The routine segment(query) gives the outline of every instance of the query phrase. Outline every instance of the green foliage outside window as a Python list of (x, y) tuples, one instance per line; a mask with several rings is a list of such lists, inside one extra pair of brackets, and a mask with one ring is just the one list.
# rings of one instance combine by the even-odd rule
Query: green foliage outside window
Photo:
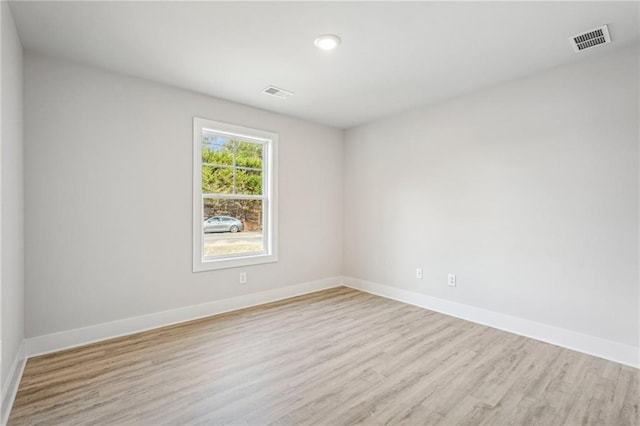
[(202, 172), (202, 194), (229, 194), (262, 195), (262, 160), (263, 146), (259, 144), (240, 141), (230, 140), (223, 144), (209, 142), (212, 140), (205, 136), (203, 141), (202, 158), (203, 165)]

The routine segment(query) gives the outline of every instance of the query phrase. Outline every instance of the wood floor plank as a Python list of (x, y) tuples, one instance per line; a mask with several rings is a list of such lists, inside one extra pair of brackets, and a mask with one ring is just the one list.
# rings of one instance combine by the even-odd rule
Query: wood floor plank
[(332, 425), (356, 424), (381, 425), (515, 425), (530, 424), (553, 425), (596, 424), (627, 426), (639, 426), (640, 370), (347, 288), (338, 288), (163, 328), (30, 359), (27, 364), (9, 420), (9, 426), (42, 424), (53, 425)]

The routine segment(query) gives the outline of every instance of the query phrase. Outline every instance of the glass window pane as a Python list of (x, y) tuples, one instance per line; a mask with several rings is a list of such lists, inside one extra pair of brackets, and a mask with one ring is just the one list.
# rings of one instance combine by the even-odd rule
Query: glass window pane
[(251, 200), (203, 199), (203, 250), (203, 258), (233, 254), (247, 254), (264, 252), (263, 218), (262, 214), (263, 206), (262, 200)]
[(205, 132), (203, 132), (202, 141), (202, 162), (207, 163), (221, 165), (233, 165), (234, 146), (235, 142), (226, 137)]
[(242, 167), (248, 167), (258, 169), (262, 169), (263, 149), (263, 145), (261, 144), (239, 141), (238, 140), (236, 150), (236, 165)]
[(234, 176), (233, 178), (234, 170), (231, 168), (225, 168), (210, 166), (202, 166), (202, 194), (229, 194), (233, 193), (233, 184)]
[(262, 172), (260, 171), (237, 169), (236, 172), (236, 193), (246, 195), (262, 195)]

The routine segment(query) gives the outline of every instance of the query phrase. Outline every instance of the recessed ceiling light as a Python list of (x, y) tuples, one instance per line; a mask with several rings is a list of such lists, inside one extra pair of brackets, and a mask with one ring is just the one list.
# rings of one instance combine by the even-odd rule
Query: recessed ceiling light
[(341, 41), (339, 37), (335, 35), (331, 34), (327, 34), (319, 36), (315, 39), (314, 43), (316, 47), (322, 50), (327, 50), (327, 51), (335, 49), (339, 45)]

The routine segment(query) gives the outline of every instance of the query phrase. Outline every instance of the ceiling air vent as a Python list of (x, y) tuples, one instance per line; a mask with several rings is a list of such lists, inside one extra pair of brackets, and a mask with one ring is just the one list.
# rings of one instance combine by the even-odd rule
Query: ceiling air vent
[(278, 88), (274, 86), (269, 86), (262, 91), (262, 92), (271, 96), (273, 96), (279, 98), (284, 99), (288, 98), (294, 94), (295, 93), (282, 89)]
[(610, 43), (611, 41), (607, 25), (599, 27), (569, 38), (572, 46), (575, 51), (578, 52), (603, 44)]

